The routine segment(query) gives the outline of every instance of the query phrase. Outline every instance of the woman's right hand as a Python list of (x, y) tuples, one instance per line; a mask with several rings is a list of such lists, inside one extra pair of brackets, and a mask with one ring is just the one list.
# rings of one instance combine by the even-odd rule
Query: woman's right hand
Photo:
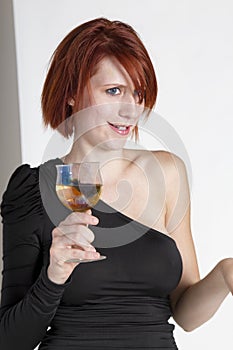
[(74, 262), (65, 262), (68, 260), (73, 258), (90, 259), (97, 259), (101, 256), (91, 244), (94, 239), (94, 234), (86, 225), (94, 225), (98, 224), (98, 218), (91, 215), (91, 209), (86, 212), (73, 212), (52, 231), (52, 244), (50, 250), (50, 263), (47, 270), (48, 278), (53, 282), (57, 284), (63, 284), (67, 280), (74, 269), (80, 263)]

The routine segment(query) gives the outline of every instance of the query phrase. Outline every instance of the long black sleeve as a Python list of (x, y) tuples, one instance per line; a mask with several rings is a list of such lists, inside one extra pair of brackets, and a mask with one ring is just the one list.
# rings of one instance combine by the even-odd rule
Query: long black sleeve
[(58, 285), (50, 281), (47, 276), (46, 268), (43, 264), (46, 248), (43, 236), (44, 224), (44, 218), (43, 207), (40, 196), (38, 181), (38, 168), (31, 169), (28, 165), (23, 165), (16, 170), (10, 180), (6, 192), (4, 193), (1, 208), (1, 212), (3, 219), (3, 275), (1, 295), (0, 322), (0, 350), (12, 350), (17, 348), (27, 350), (31, 350), (35, 348), (43, 338), (48, 327), (57, 309), (65, 289), (69, 282), (63, 285)]

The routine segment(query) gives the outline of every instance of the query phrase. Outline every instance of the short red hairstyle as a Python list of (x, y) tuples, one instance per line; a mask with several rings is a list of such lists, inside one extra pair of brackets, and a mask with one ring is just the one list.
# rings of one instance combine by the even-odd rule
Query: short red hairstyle
[[(57, 129), (61, 123), (66, 126), (59, 130), (65, 137), (69, 137), (73, 132), (73, 128), (67, 123), (62, 123), (72, 115), (72, 108), (68, 102), (73, 96), (78, 96), (78, 102), (77, 111), (82, 109), (82, 101), (84, 89), (88, 84), (96, 69), (98, 63), (106, 56), (114, 56), (126, 70), (131, 78), (136, 90), (140, 92), (141, 102), (144, 100), (146, 108), (152, 109), (155, 103), (157, 95), (157, 82), (153, 66), (147, 51), (135, 30), (127, 24), (119, 21), (113, 21), (103, 18), (98, 18), (82, 24), (74, 29), (64, 38), (55, 51), (52, 57), (50, 67), (44, 85), (42, 93), (42, 105), (43, 119), (46, 126), (50, 125), (53, 129)], [(137, 126), (134, 131), (136, 138), (138, 133)]]

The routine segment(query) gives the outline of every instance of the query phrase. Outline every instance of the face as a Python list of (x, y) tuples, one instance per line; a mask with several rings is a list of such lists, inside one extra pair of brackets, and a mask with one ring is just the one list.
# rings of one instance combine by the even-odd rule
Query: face
[(129, 76), (122, 65), (114, 58), (109, 57), (105, 57), (99, 64), (95, 73), (90, 80), (90, 94), (87, 88), (85, 89), (83, 103), (83, 109), (77, 113), (75, 120), (76, 137), (84, 137), (89, 140), (92, 144), (107, 148), (117, 149), (123, 147), (128, 137), (131, 133), (144, 109), (144, 103), (139, 104), (139, 97)]

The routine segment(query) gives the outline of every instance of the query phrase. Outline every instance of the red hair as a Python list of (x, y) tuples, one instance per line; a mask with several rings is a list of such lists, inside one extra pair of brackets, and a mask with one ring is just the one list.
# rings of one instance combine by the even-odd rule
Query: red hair
[[(71, 31), (61, 42), (53, 54), (50, 66), (44, 85), (42, 93), (42, 105), (43, 119), (46, 126), (50, 125), (53, 129), (57, 129), (62, 124), (64, 127), (59, 130), (63, 136), (68, 137), (73, 133), (73, 127), (67, 123), (62, 123), (72, 115), (72, 108), (68, 103), (72, 97), (78, 96), (77, 111), (82, 109), (82, 101), (84, 89), (89, 83), (91, 77), (94, 73), (99, 62), (106, 56), (114, 56), (126, 70), (131, 78), (136, 90), (139, 91), (140, 102), (145, 101), (145, 108), (152, 109), (155, 103), (157, 95), (157, 82), (153, 66), (147, 51), (139, 37), (133, 28), (127, 24), (119, 21), (113, 21), (103, 18), (98, 18), (82, 24)], [(138, 133), (137, 126), (134, 131), (136, 138)]]

